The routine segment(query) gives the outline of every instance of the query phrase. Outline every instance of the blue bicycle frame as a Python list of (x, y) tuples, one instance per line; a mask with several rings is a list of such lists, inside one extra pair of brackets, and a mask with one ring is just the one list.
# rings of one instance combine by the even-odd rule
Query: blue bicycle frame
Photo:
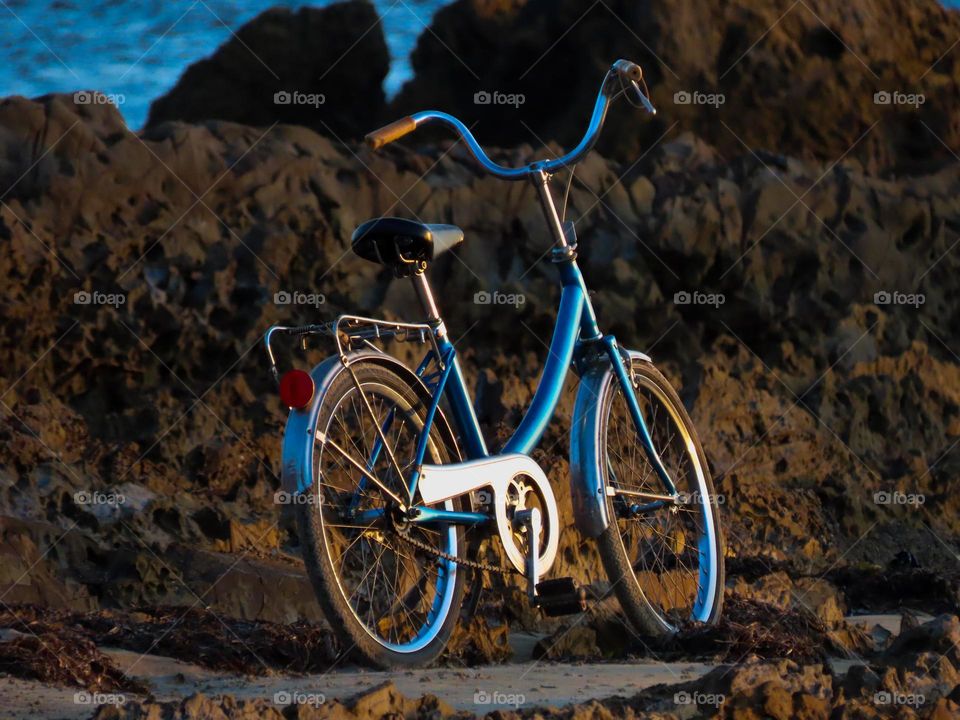
[[(548, 189), (552, 174), (575, 164), (593, 147), (602, 127), (611, 100), (621, 92), (632, 91), (652, 113), (652, 107), (637, 85), (640, 68), (622, 59), (612, 65), (597, 97), (586, 133), (578, 145), (566, 155), (550, 160), (533, 162), (522, 168), (509, 168), (493, 163), (462, 121), (436, 110), (418, 113), (404, 120), (404, 133), (428, 123), (439, 123), (454, 129), (486, 172), (504, 180), (530, 180), (536, 189), (554, 241), (553, 260), (559, 272), (561, 291), (556, 323), (545, 366), (533, 398), (519, 425), (499, 454), (516, 453), (529, 455), (539, 442), (558, 405), (568, 369), (573, 366), (585, 372), (602, 357), (616, 375), (643, 447), (668, 496), (677, 496), (676, 489), (653, 444), (634, 389), (629, 354), (621, 350), (613, 336), (601, 334), (583, 276), (577, 264), (576, 240), (570, 223), (565, 230)], [(439, 412), (440, 399), (445, 397), (468, 459), (480, 459), (489, 456), (457, 356), (438, 311), (425, 275), (418, 273), (412, 277), (433, 335), (433, 346), (415, 373), (429, 387), (431, 399), (417, 445), (414, 468), (408, 481), (409, 500), (413, 503), (431, 432)], [(607, 523), (604, 499), (596, 496), (604, 491), (604, 482), (591, 476), (584, 481), (583, 497), (588, 496), (594, 511), (581, 509), (578, 524), (592, 536)], [(455, 511), (418, 506), (410, 516), (411, 522), (479, 524), (492, 518), (485, 513)], [(305, 490), (301, 468), (309, 467), (308, 447), (295, 441), (288, 452), (285, 445), (284, 476), (291, 475), (288, 489)], [(301, 426), (311, 433), (317, 404), (287, 432), (296, 438)], [(377, 147), (398, 137), (386, 128), (367, 136)], [(330, 372), (323, 365), (314, 371), (319, 396)], [(367, 464), (367, 471), (374, 466), (382, 447), (377, 441)], [(383, 510), (369, 510), (357, 516), (365, 521)], [(388, 417), (380, 435), (385, 436), (393, 417)], [(596, 467), (596, 463), (583, 462), (583, 468)], [(397, 370), (410, 372), (401, 365)]]
[[(557, 319), (545, 366), (533, 398), (520, 424), (498, 454), (513, 453), (530, 454), (539, 442), (556, 410), (568, 370), (572, 365), (579, 366), (585, 357), (603, 354), (611, 364), (622, 388), (641, 441), (668, 494), (676, 494), (675, 488), (654, 447), (634, 390), (629, 367), (614, 337), (600, 332), (582, 274), (577, 264), (574, 246), (565, 243), (553, 251), (561, 282), (561, 293)], [(489, 455), (454, 348), (440, 322), (438, 326), (438, 343), (441, 362), (432, 388), (433, 398), (418, 442), (415, 466), (410, 479), (410, 494), (414, 496), (420, 468), (424, 462), (428, 435), (442, 396), (446, 398), (455, 424), (469, 459), (478, 459)], [(490, 519), (487, 514), (420, 508), (416, 522), (480, 523)], [(417, 369), (421, 377), (435, 359), (432, 350)]]

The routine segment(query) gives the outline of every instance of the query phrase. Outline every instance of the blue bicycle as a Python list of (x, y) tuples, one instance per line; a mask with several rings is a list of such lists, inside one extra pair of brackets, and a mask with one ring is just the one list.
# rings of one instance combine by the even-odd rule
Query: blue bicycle
[[(577, 529), (597, 541), (610, 584), (632, 624), (643, 634), (663, 638), (689, 622), (716, 623), (721, 613), (724, 583), (723, 542), (713, 484), (698, 436), (678, 395), (645, 354), (620, 348), (614, 337), (601, 333), (577, 259), (576, 234), (556, 210), (549, 183), (556, 171), (573, 168), (595, 143), (611, 102), (622, 95), (653, 113), (638, 65), (619, 59), (605, 75), (585, 136), (568, 155), (513, 169), (492, 162), (463, 123), (446, 113), (430, 111), (413, 114), (366, 136), (375, 150), (430, 122), (445, 125), (457, 132), (483, 169), (498, 178), (533, 182), (554, 240), (553, 259), (561, 284), (559, 310), (546, 364), (529, 408), (508, 443), (491, 454), (482, 435), (460, 365), (425, 274), (431, 261), (464, 241), (460, 228), (389, 217), (365, 221), (352, 236), (353, 252), (412, 280), (426, 319), (421, 322), (394, 322), (347, 314), (325, 324), (271, 327), (264, 337), (274, 377), (279, 379), (281, 399), (290, 409), (283, 442), (282, 475), (284, 490), (294, 498), (305, 565), (323, 610), (344, 643), (366, 661), (383, 668), (418, 666), (436, 660), (452, 634), (466, 602), (469, 575), (480, 580), (484, 571), (521, 574), (531, 603), (551, 615), (584, 611), (586, 594), (571, 578), (543, 579), (555, 561), (561, 523), (549, 478), (531, 456), (555, 410), (569, 368), (580, 377), (570, 436), (571, 489)], [(290, 370), (280, 379), (271, 341), (278, 335), (332, 337), (338, 351), (311, 371)], [(415, 370), (384, 351), (381, 340), (423, 342), (427, 353)], [(477, 532), (485, 539), (486, 556), (478, 554)]]

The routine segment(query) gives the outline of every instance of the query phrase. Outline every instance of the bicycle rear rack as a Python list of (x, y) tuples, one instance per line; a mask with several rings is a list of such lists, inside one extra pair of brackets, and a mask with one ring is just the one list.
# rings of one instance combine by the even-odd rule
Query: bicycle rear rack
[(272, 344), (275, 334), (293, 336), (300, 339), (302, 348), (306, 349), (306, 339), (310, 336), (320, 335), (334, 338), (338, 356), (343, 357), (359, 345), (384, 353), (385, 351), (373, 343), (380, 340), (392, 339), (398, 342), (416, 342), (420, 344), (431, 343), (435, 357), (442, 358), (435, 334), (436, 330), (433, 324), (399, 322), (354, 315), (344, 314), (326, 323), (295, 326), (273, 325), (265, 332), (264, 341), (274, 379), (279, 382), (280, 377)]

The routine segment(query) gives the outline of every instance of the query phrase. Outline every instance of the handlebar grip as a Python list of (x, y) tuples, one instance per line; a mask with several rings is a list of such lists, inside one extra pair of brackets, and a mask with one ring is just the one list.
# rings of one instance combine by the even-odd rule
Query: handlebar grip
[(407, 116), (371, 132), (365, 136), (365, 140), (372, 149), (376, 150), (392, 142), (393, 142), (415, 130), (417, 126), (414, 120), (411, 116)]

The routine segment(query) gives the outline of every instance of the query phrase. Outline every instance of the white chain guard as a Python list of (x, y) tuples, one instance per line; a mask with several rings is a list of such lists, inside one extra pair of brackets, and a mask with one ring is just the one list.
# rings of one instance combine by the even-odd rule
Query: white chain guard
[(506, 505), (508, 488), (514, 479), (522, 477), (535, 486), (544, 502), (542, 525), (546, 540), (542, 554), (538, 559), (538, 567), (541, 577), (549, 571), (556, 557), (560, 529), (558, 508), (550, 483), (540, 466), (531, 457), (520, 454), (506, 454), (453, 464), (439, 465), (423, 464), (418, 483), (418, 489), (425, 504), (431, 505), (487, 487), (492, 491), (498, 533), (511, 563), (519, 572), (525, 573), (525, 558), (515, 543)]

